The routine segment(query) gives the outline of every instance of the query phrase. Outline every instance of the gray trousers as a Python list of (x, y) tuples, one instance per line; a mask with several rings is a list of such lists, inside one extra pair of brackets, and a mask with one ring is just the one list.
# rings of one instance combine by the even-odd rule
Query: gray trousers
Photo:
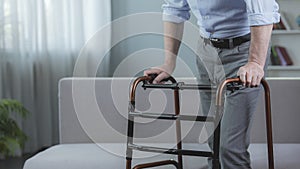
[[(227, 91), (225, 97), (223, 116), (221, 122), (220, 149), (220, 164), (222, 169), (250, 169), (250, 156), (247, 150), (250, 143), (250, 130), (254, 112), (255, 112), (257, 100), (261, 87), (256, 88), (247, 88), (233, 92), (233, 93)], [(232, 49), (221, 49), (213, 47), (210, 42), (206, 42), (203, 38), (199, 38), (197, 64), (199, 72), (198, 79), (199, 83), (216, 85), (226, 78), (237, 77), (237, 72), (241, 66), (245, 65), (248, 61), (250, 42), (246, 42)], [(210, 92), (200, 92), (203, 115), (214, 114), (214, 105), (215, 95)], [(207, 130), (209, 134), (212, 134), (214, 129), (210, 127)], [(212, 149), (212, 137), (209, 137), (209, 144)], [(209, 166), (211, 167), (212, 162), (209, 158)]]

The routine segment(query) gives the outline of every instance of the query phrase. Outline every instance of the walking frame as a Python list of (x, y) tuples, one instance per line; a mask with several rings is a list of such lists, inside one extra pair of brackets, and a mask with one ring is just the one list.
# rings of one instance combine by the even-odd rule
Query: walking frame
[[(223, 100), (222, 96), (225, 90), (235, 91), (240, 89), (244, 86), (242, 86), (239, 78), (226, 79), (216, 87), (211, 85), (189, 84), (185, 84), (182, 82), (178, 82), (172, 77), (163, 80), (166, 81), (170, 81), (172, 84), (151, 84), (156, 75), (151, 75), (149, 76), (145, 76), (139, 77), (132, 83), (130, 91), (130, 98), (128, 111), (127, 138), (126, 163), (126, 169), (131, 169), (132, 165), (132, 158), (133, 150), (177, 155), (177, 161), (173, 160), (166, 160), (135, 165), (133, 169), (138, 169), (156, 167), (166, 165), (172, 165), (178, 169), (183, 169), (183, 165), (182, 156), (185, 155), (192, 156), (211, 157), (213, 161), (213, 169), (220, 169), (219, 160), (220, 129), (220, 122), (222, 115)], [(154, 147), (137, 145), (133, 143), (134, 123), (134, 117), (149, 118), (167, 120), (176, 120), (176, 129), (177, 149), (173, 149)], [(145, 113), (135, 112), (135, 96), (137, 87), (140, 82), (143, 82), (142, 87), (145, 88), (170, 89), (174, 91), (175, 114), (169, 114)], [(199, 151), (182, 149), (181, 134), (181, 120), (186, 121), (194, 121), (209, 122), (213, 123), (215, 127), (213, 143), (213, 151)], [(179, 90), (185, 90), (183, 89), (192, 90), (202, 90), (207, 91), (216, 90), (216, 103), (215, 101), (216, 111), (215, 115), (211, 117), (207, 116), (200, 116), (180, 115)], [(266, 81), (262, 78), (261, 83), (264, 89), (265, 97), (265, 105), (266, 121), (267, 137), (268, 161), (269, 169), (274, 169), (273, 145), (272, 134), (271, 109), (270, 94), (270, 89)]]

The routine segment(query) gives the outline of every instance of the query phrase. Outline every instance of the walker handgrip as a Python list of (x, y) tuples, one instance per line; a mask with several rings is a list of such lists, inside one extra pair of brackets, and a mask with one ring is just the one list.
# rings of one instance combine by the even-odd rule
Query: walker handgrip
[(236, 81), (238, 82), (231, 82), (226, 84), (226, 89), (231, 91), (234, 92), (235, 90), (239, 90), (240, 89), (245, 88), (245, 87), (241, 81)]
[[(152, 84), (154, 79), (159, 75), (155, 73), (147, 75), (151, 77), (151, 79), (147, 81), (151, 84)], [(173, 79), (170, 75), (170, 77), (164, 79), (159, 82), (163, 82), (172, 81), (173, 82), (172, 78)]]

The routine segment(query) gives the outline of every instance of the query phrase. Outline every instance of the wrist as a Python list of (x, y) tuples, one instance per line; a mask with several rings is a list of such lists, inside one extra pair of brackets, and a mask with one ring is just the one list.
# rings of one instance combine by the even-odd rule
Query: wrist
[(163, 64), (164, 67), (167, 67), (174, 70), (176, 66), (176, 58), (169, 58), (168, 60), (167, 58)]
[(172, 61), (168, 62), (169, 61), (166, 61), (162, 64), (168, 67), (175, 67), (176, 66), (176, 62)]
[(163, 68), (165, 72), (171, 75), (174, 71), (176, 66), (176, 63), (172, 62), (170, 63), (166, 63), (166, 62), (161, 66), (162, 70)]
[(260, 67), (262, 70), (264, 68), (264, 64), (260, 63), (261, 62), (253, 61), (249, 60), (248, 63), (249, 64), (250, 64)]

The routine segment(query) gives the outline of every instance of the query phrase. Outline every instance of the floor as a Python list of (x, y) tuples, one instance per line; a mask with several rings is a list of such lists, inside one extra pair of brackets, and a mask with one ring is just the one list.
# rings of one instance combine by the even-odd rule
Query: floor
[(26, 155), (25, 155), (21, 157), (14, 157), (6, 159), (0, 159), (0, 169), (22, 169), (25, 161), (30, 157), (32, 156), (28, 154)]

